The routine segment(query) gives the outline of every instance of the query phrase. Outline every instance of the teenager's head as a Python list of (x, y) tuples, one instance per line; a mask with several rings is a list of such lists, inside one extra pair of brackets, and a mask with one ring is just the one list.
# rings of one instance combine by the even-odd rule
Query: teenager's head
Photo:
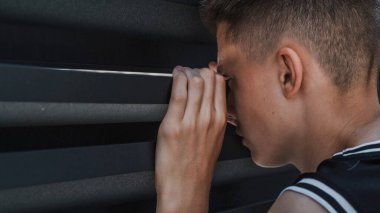
[(305, 139), (317, 130), (321, 134), (336, 130), (326, 128), (327, 124), (322, 123), (339, 114), (340, 104), (347, 104), (348, 97), (354, 98), (360, 93), (375, 93), (378, 61), (378, 38), (375, 15), (376, 0), (218, 0), (203, 0), (201, 10), (201, 16), (206, 26), (216, 34), (218, 43), (218, 70), (231, 78), (229, 85), (231, 89), (229, 100), (229, 111), (236, 119), (238, 132), (244, 137), (244, 143), (250, 148), (254, 162), (262, 165), (273, 166), (289, 163), (295, 147), (302, 147)]

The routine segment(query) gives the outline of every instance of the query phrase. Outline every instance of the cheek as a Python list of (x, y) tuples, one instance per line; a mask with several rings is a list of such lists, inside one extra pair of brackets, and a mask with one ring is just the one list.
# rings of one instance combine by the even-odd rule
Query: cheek
[(267, 86), (265, 87), (259, 84), (258, 83), (256, 87), (252, 86), (247, 88), (243, 88), (237, 91), (236, 104), (238, 120), (241, 122), (241, 127), (248, 139), (257, 141), (265, 140), (267, 141), (278, 135), (281, 128), (280, 124), (282, 123), (281, 108), (281, 97), (279, 97), (278, 93), (274, 87), (274, 89)]
[(284, 146), (284, 136), (287, 130), (286, 119), (286, 101), (282, 94), (281, 89), (276, 87), (275, 82), (270, 82), (268, 83), (256, 82), (252, 82), (252, 84), (245, 87), (238, 87), (235, 92), (235, 96), (237, 115), (239, 122), (239, 127), (245, 139), (245, 142), (251, 151), (253, 160), (263, 164), (272, 165), (283, 162), (284, 156), (283, 150)]

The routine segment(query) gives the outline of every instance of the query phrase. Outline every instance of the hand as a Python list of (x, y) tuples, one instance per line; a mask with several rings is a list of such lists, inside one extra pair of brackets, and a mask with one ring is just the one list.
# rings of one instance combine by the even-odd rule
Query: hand
[(209, 192), (215, 165), (221, 150), (226, 124), (227, 111), (226, 106), (225, 79), (215, 72), (215, 64), (209, 64), (210, 68), (194, 69), (180, 67), (176, 67), (173, 73), (173, 80), (172, 93), (168, 111), (160, 126), (157, 140), (156, 155), (156, 172), (157, 212), (207, 212)]

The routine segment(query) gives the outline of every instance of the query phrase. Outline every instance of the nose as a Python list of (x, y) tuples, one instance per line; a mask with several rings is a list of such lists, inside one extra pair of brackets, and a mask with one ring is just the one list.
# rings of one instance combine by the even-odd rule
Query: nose
[(227, 93), (227, 122), (232, 125), (235, 126), (239, 125), (238, 124), (238, 122), (236, 114), (235, 107), (233, 102), (233, 98), (231, 93)]

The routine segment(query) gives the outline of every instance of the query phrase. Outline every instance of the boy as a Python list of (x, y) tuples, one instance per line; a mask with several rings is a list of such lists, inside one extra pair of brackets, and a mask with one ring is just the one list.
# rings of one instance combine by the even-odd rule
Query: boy
[[(294, 184), (283, 191), (271, 208), (270, 212), (373, 212), (380, 196), (380, 109), (377, 96), (378, 38), (375, 14), (376, 0), (204, 0), (202, 4), (201, 14), (205, 24), (216, 33), (218, 46), (218, 64), (210, 63), (209, 68), (193, 69), (177, 66), (173, 73), (174, 77), (171, 100), (168, 111), (160, 127), (156, 155), (156, 170), (157, 212), (207, 212), (209, 193), (214, 167), (221, 148), (226, 120), (236, 126), (237, 133), (243, 137), (243, 144), (249, 148), (254, 163), (266, 167), (278, 167), (289, 163), (295, 165), (302, 174)], [(225, 92), (226, 84), (231, 89), (227, 102)]]

